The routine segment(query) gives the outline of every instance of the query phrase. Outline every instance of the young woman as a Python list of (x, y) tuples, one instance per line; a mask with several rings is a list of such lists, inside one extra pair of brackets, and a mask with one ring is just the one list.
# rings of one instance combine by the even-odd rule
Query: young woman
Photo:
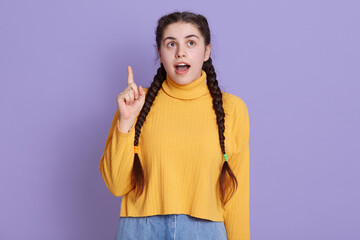
[(117, 107), (99, 166), (103, 178), (110, 192), (117, 197), (123, 195), (116, 239), (208, 239), (250, 240), (249, 213), (249, 120), (247, 106), (241, 98), (220, 90), (211, 58), (210, 32), (207, 20), (204, 16), (188, 12), (175, 12), (159, 18), (156, 33), (156, 41), (160, 62), (160, 66), (149, 89), (134, 84), (132, 68), (128, 66), (128, 86), (117, 97)]

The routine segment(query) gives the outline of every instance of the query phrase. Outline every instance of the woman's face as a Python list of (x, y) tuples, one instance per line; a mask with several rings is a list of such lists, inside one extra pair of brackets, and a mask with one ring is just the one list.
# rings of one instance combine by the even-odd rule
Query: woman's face
[[(160, 60), (170, 78), (179, 85), (185, 85), (190, 83), (200, 77), (203, 63), (209, 59), (211, 49), (211, 45), (205, 46), (204, 39), (198, 29), (191, 23), (178, 22), (168, 25), (164, 30), (163, 37), (161, 41), (161, 46), (158, 50)], [(175, 67), (182, 62), (191, 67)]]

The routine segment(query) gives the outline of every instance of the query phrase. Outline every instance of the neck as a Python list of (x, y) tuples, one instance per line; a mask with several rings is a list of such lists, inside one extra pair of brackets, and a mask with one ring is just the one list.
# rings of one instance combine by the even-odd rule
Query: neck
[(201, 76), (190, 83), (185, 85), (180, 85), (172, 80), (167, 73), (166, 78), (162, 85), (162, 89), (169, 95), (175, 98), (182, 99), (193, 99), (198, 98), (204, 95), (209, 93), (208, 86), (207, 88), (206, 72), (202, 69)]

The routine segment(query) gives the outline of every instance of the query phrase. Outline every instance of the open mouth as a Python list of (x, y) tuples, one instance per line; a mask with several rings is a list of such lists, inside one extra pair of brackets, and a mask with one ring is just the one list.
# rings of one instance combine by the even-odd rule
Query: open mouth
[(188, 70), (190, 67), (191, 66), (185, 63), (179, 63), (181, 64), (177, 64), (175, 67), (177, 73), (180, 74), (185, 74)]

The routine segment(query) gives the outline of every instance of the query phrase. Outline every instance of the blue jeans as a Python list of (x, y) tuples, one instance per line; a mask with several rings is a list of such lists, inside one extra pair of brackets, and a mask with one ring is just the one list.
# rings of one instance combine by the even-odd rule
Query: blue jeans
[(119, 217), (118, 228), (115, 240), (227, 240), (226, 230), (223, 222), (212, 221), (205, 219), (198, 218), (184, 214), (172, 214), (168, 215), (156, 215), (144, 217)]

